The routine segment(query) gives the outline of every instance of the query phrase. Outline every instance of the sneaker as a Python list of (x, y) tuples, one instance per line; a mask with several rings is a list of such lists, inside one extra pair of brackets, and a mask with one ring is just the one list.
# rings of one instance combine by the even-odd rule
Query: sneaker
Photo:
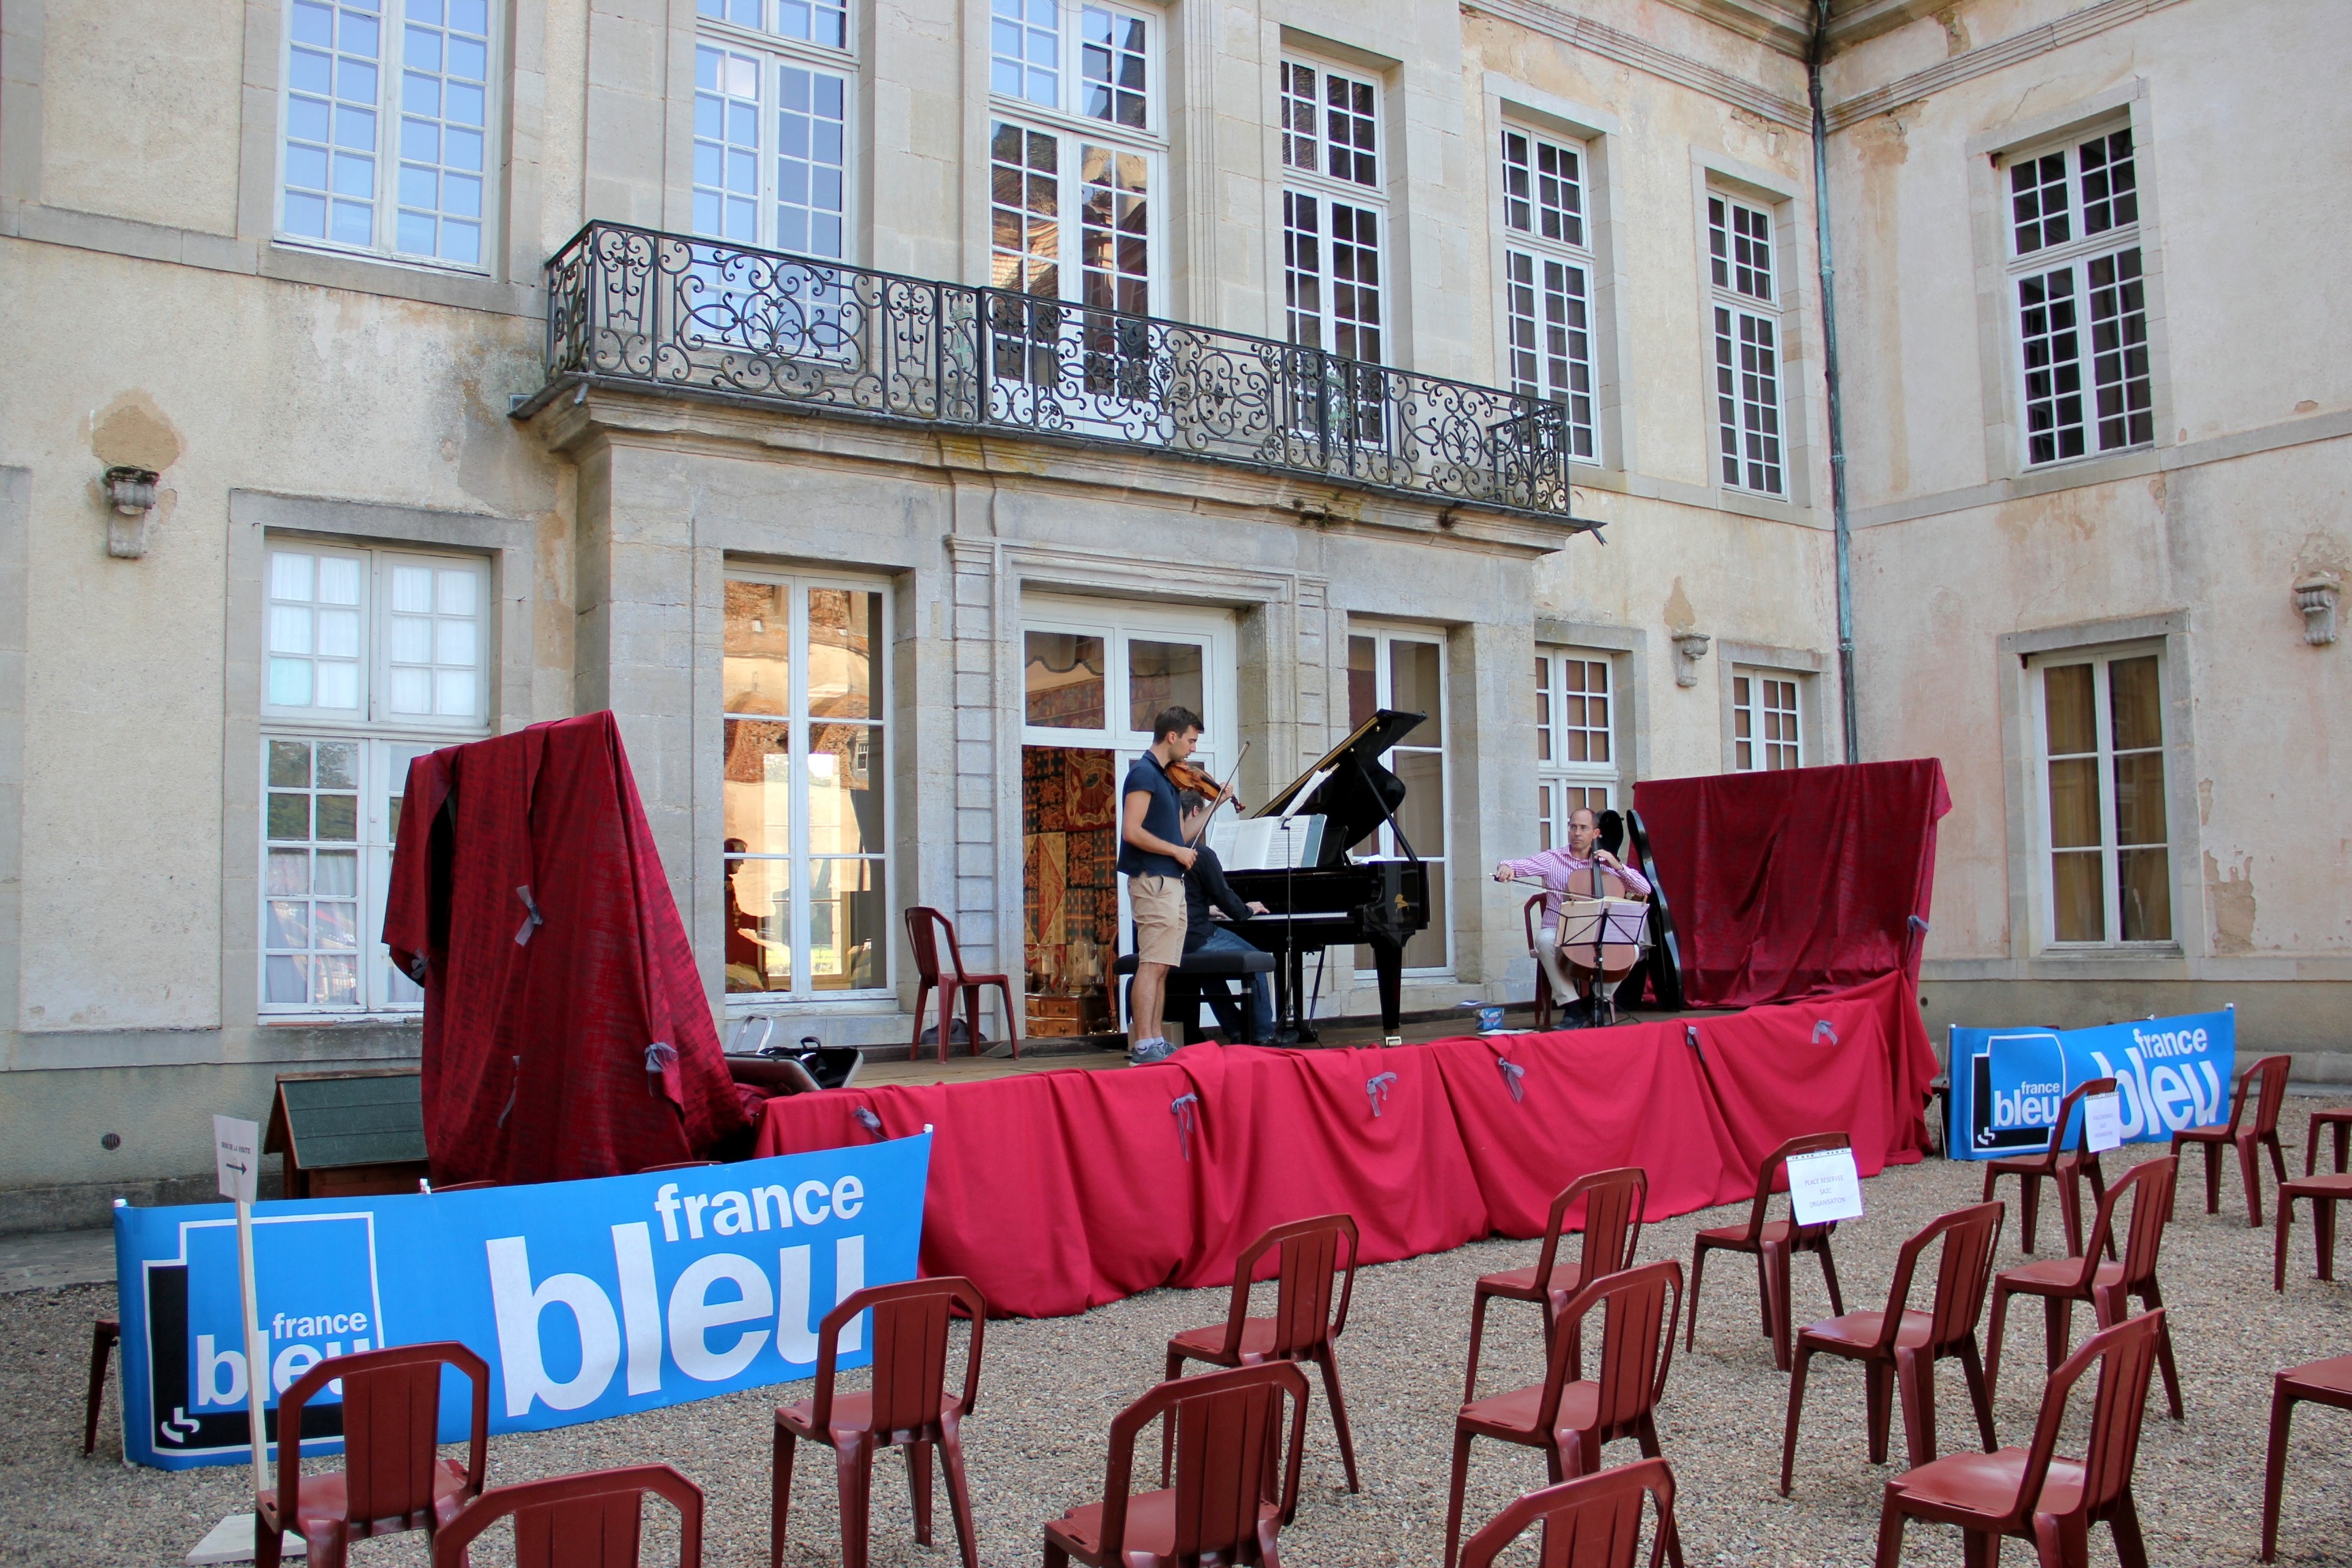
[(1153, 1065), (1163, 1061), (1174, 1054), (1177, 1047), (1163, 1037), (1137, 1043), (1129, 1052), (1129, 1066)]

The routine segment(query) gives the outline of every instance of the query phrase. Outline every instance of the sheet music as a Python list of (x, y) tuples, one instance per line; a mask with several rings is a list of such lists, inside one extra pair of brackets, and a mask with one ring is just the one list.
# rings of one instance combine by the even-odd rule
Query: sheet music
[(1280, 870), (1315, 868), (1318, 861), (1326, 817), (1317, 815), (1297, 817), (1228, 819), (1213, 826), (1208, 837), (1227, 872), (1241, 870)]
[(1312, 773), (1304, 787), (1295, 793), (1281, 813), (1279, 820), (1287, 821), (1297, 815), (1308, 801), (1312, 800), (1324, 783), (1332, 775), (1333, 769), (1324, 768)]

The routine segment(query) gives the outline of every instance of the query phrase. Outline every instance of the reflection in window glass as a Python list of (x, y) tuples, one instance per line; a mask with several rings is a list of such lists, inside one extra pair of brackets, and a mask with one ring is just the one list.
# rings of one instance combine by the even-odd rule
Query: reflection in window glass
[(1203, 691), (1203, 650), (1201, 644), (1150, 641), (1136, 637), (1128, 643), (1128, 679), (1129, 698), (1129, 729), (1149, 733), (1157, 715), (1171, 706), (1183, 706), (1197, 714), (1205, 712)]
[(350, 1007), (360, 1005), (359, 794), (360, 742), (273, 738), (264, 743), (268, 794), (263, 930), (265, 1005)]
[(1053, 728), (1100, 730), (1107, 726), (1105, 638), (1095, 635), (1030, 630), (1024, 634), (1024, 698), (1027, 724)]

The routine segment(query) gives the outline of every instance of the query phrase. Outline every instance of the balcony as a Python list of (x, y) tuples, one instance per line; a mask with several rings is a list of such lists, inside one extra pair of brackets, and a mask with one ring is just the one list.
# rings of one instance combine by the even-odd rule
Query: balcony
[(926, 428), (995, 433), (1192, 458), (1439, 504), (1471, 506), (1582, 530), (1595, 525), (1570, 516), (1568, 431), (1562, 409), (1543, 399), (1352, 360), (1322, 350), (1012, 291), (936, 281), (599, 222), (583, 228), (548, 264), (547, 384), (525, 411), (575, 385), (656, 390)]

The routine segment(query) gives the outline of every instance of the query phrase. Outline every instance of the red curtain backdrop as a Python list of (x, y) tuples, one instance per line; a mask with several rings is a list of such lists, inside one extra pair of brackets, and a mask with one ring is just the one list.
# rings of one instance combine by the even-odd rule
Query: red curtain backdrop
[(707, 1155), (746, 1124), (677, 907), (668, 889), (612, 714), (600, 712), (432, 753), (412, 763), (403, 805), (384, 930), (394, 960), (425, 986), (422, 1091), (432, 1174), (437, 1184), (482, 1179), (518, 1183), (605, 1176)]
[(1149, 1069), (1043, 1072), (956, 1085), (858, 1088), (769, 1100), (757, 1148), (768, 1156), (935, 1131), (920, 1261), (925, 1274), (971, 1277), (1000, 1314), (1068, 1315), (1155, 1287), (1226, 1285), (1238, 1250), (1269, 1225), (1329, 1212), (1349, 1212), (1361, 1228), (1363, 1261), (1379, 1263), (1449, 1248), (1488, 1235), (1539, 1236), (1554, 1194), (1580, 1174), (1631, 1163), (1648, 1170), (1651, 1220), (1751, 1195), (1761, 1154), (1799, 1132), (1849, 1130), (1864, 1173), (1916, 1160), (1925, 1144), (1924, 1090), (1937, 1070), (1907, 981), (1894, 973), (1837, 995), (1727, 1016), (1398, 1047), (1295, 1051), (1198, 1046)]
[(1916, 987), (1923, 938), (1930, 912), (1937, 824), (1951, 805), (1939, 761), (1928, 759), (1640, 782), (1633, 795), (1678, 933), (1685, 1000), (1694, 1006), (1750, 1006), (1851, 986), (1898, 970)]

